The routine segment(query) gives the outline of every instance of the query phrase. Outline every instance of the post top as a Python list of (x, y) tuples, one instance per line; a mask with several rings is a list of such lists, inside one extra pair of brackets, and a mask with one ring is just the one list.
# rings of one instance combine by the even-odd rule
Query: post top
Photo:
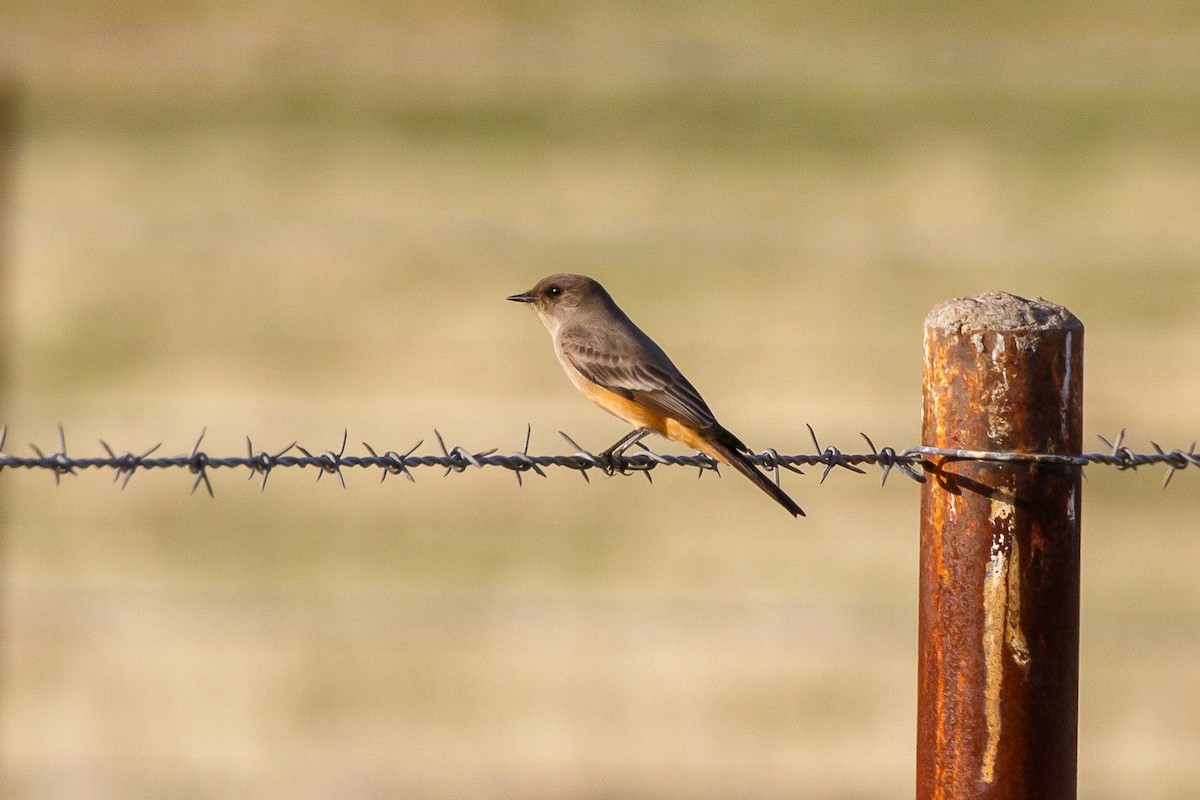
[(974, 296), (951, 299), (938, 304), (929, 313), (925, 321), (925, 328), (951, 329), (959, 333), (969, 333), (985, 331), (1027, 331), (1082, 330), (1084, 325), (1066, 308), (1041, 298), (1031, 300), (1005, 292), (993, 291)]

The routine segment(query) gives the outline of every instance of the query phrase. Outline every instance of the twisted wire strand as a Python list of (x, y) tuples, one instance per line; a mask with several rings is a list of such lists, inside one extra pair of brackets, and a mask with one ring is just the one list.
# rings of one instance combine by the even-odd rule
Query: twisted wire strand
[[(526, 472), (545, 477), (547, 466), (575, 470), (587, 481), (593, 469), (608, 475), (640, 473), (652, 481), (651, 472), (658, 467), (695, 467), (701, 477), (707, 471), (718, 472), (718, 463), (704, 454), (678, 455), (654, 453), (639, 443), (639, 452), (589, 452), (563, 432), (559, 432), (575, 452), (550, 455), (529, 454), (531, 427), (527, 428), (523, 449), (505, 455), (497, 447), (476, 452), (459, 445), (448, 446), (439, 431), (434, 431), (440, 453), (417, 454), (423, 440), (403, 452), (388, 449), (382, 452), (363, 441), (367, 455), (346, 454), (349, 433), (345, 431), (338, 450), (311, 451), (295, 442), (273, 453), (255, 448), (248, 436), (245, 456), (217, 456), (200, 449), (205, 433), (201, 433), (187, 455), (155, 456), (162, 443), (136, 454), (130, 451), (119, 452), (101, 439), (106, 456), (76, 457), (68, 455), (65, 432), (60, 424), (57, 451), (29, 444), (36, 456), (17, 456), (4, 451), (8, 426), (0, 427), (0, 472), (7, 468), (50, 471), (58, 484), (63, 476), (87, 470), (111, 470), (123, 489), (138, 470), (186, 469), (195, 476), (193, 494), (202, 483), (210, 496), (214, 496), (209, 470), (247, 468), (250, 479), (260, 475), (263, 490), (272, 471), (279, 468), (317, 468), (317, 479), (332, 473), (345, 488), (344, 469), (363, 468), (381, 470), (381, 481), (394, 473), (415, 482), (414, 469), (438, 467), (445, 475), (494, 466), (512, 471), (520, 485)], [(1112, 441), (1100, 436), (1109, 451), (1077, 455), (948, 449), (925, 446), (877, 448), (867, 434), (861, 434), (870, 452), (846, 453), (833, 446), (822, 448), (811, 426), (807, 426), (816, 451), (809, 454), (781, 454), (773, 448), (748, 455), (749, 460), (772, 474), (778, 484), (782, 470), (803, 474), (801, 467), (822, 467), (821, 482), (836, 468), (865, 475), (864, 467), (880, 467), (882, 485), (894, 469), (916, 482), (925, 482), (924, 472), (933, 471), (939, 462), (958, 461), (1073, 467), (1104, 466), (1122, 471), (1165, 464), (1164, 489), (1177, 471), (1200, 466), (1195, 442), (1187, 449), (1165, 450), (1152, 441), (1153, 452), (1136, 452), (1124, 444), (1125, 430)]]

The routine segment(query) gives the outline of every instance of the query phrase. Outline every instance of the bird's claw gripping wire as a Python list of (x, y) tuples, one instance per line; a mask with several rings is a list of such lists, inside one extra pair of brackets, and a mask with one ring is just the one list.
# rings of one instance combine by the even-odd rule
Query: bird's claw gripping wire
[(618, 472), (625, 474), (634, 470), (642, 470), (650, 479), (649, 470), (653, 465), (640, 466), (631, 463), (624, 455), (631, 447), (638, 446), (647, 449), (640, 441), (651, 432), (648, 428), (634, 428), (609, 447), (597, 454), (602, 466), (603, 471), (610, 476)]

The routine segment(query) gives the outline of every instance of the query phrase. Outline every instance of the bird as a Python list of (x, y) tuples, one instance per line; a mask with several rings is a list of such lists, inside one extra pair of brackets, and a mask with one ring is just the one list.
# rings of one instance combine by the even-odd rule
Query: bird
[(556, 355), (572, 384), (597, 406), (635, 427), (604, 454), (619, 454), (652, 431), (738, 470), (795, 517), (806, 516), (800, 506), (748, 459), (749, 447), (719, 423), (704, 399), (661, 348), (624, 313), (601, 284), (588, 276), (573, 274), (557, 274), (542, 279), (529, 291), (509, 296), (505, 299), (531, 305), (551, 335)]

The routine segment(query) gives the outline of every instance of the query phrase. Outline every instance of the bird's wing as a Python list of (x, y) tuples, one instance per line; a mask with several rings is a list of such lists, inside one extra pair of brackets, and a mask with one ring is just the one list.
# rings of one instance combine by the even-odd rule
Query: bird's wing
[(564, 331), (558, 341), (565, 358), (588, 380), (698, 430), (708, 430), (718, 426), (716, 419), (699, 393), (656, 345), (649, 341), (625, 340), (608, 343), (599, 340), (592, 331)]

